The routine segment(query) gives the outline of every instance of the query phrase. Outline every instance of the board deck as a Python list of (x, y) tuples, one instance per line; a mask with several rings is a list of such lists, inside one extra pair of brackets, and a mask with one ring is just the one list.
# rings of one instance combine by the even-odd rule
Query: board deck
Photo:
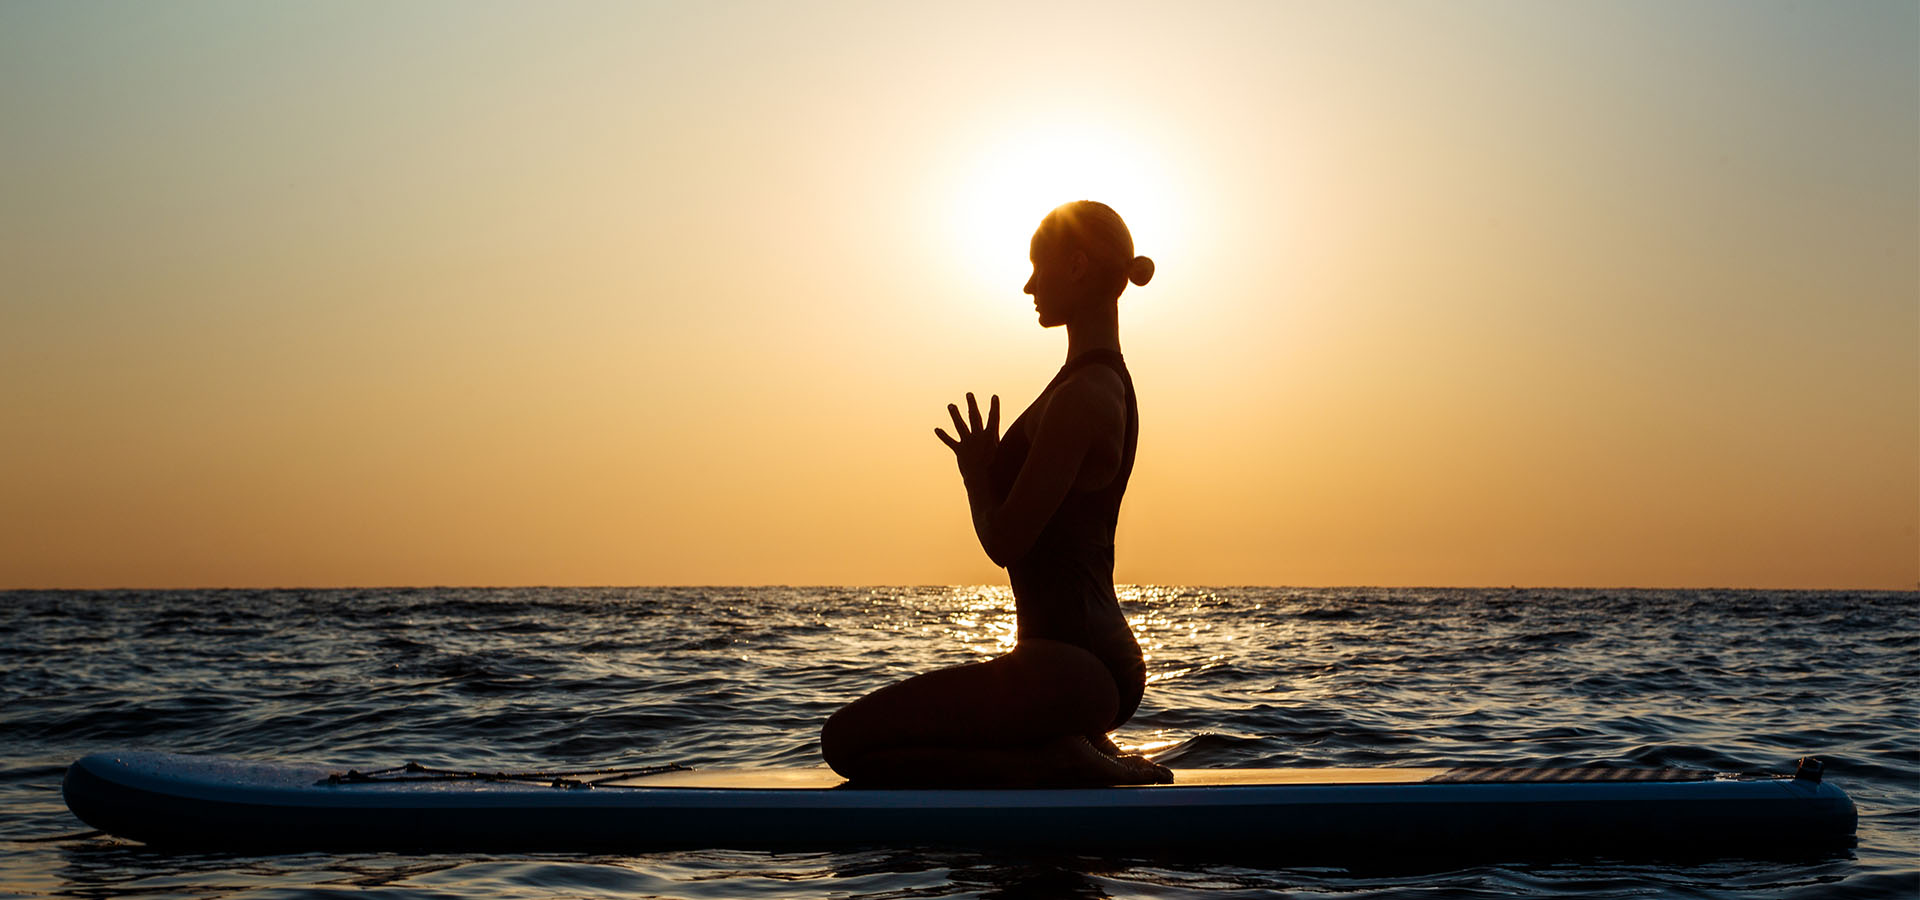
[[(1450, 771), (1443, 768), (1231, 768), (1227, 769), (1174, 769), (1174, 785), (1141, 785), (1149, 789), (1174, 786), (1316, 784), (1416, 784)], [(845, 780), (827, 768), (717, 768), (673, 771), (600, 783), (615, 787), (689, 788), (751, 790), (821, 790), (847, 787)]]
[(293, 849), (354, 848), (549, 849), (786, 848), (923, 845), (1003, 846), (1101, 852), (1231, 852), (1269, 859), (1336, 860), (1362, 855), (1588, 855), (1625, 853), (1774, 855), (1849, 847), (1856, 823), (1853, 803), (1838, 787), (1809, 778), (1735, 776), (1675, 770), (1482, 768), (1176, 769), (1174, 784), (1080, 788), (886, 789), (853, 787), (825, 768), (715, 769), (553, 779), (462, 780), (430, 775), (347, 775), (330, 767), (160, 753), (124, 752), (88, 755), (70, 767), (63, 789), (75, 815), (102, 831), (160, 846)]

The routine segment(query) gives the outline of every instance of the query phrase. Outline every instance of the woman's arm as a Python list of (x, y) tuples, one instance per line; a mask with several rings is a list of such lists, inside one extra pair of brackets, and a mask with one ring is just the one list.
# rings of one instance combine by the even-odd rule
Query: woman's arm
[(939, 428), (935, 433), (954, 450), (966, 488), (976, 534), (989, 558), (1002, 568), (1024, 557), (1069, 491), (1074, 487), (1091, 455), (1111, 460), (1117, 471), (1125, 425), (1124, 386), (1117, 374), (1104, 367), (1093, 367), (1072, 377), (1046, 398), (1027, 458), (1004, 503), (995, 504), (988, 471), (998, 444), (999, 398), (991, 397), (989, 414), (983, 424), (974, 395), (968, 394), (968, 418), (963, 420), (956, 405), (948, 405), (959, 439), (952, 438)]

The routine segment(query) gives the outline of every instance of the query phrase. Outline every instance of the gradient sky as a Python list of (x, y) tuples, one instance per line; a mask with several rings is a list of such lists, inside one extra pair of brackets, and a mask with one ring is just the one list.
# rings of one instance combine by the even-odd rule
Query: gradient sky
[(0, 587), (855, 583), (995, 583), (1003, 578), (974, 543), (952, 457), (930, 433), (962, 391), (995, 392), (1017, 413), (1062, 361), (1065, 332), (1037, 328), (1022, 288), (1030, 229), (1052, 205), (1089, 196), (1119, 209), (1159, 275), (1122, 297), (1122, 339), (1139, 388), (1144, 436), (1119, 535), (1118, 581), (1155, 583), (1913, 588), (1920, 576), (1920, 14), (1914, 3), (1608, 2), (1584, 3), (904, 4), (882, 3), (5, 3), (0, 20)]

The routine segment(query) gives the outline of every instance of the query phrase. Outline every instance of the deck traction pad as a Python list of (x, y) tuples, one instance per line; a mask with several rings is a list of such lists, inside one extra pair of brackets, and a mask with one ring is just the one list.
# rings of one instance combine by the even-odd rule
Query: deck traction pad
[(1601, 782), (1677, 782), (1714, 780), (1715, 773), (1703, 770), (1675, 768), (1580, 767), (1576, 768), (1490, 767), (1456, 767), (1427, 779), (1423, 783), (1504, 783)]

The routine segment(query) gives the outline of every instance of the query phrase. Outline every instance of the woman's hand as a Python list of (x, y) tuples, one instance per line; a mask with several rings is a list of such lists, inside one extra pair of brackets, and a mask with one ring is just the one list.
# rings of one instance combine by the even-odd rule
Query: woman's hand
[(989, 410), (984, 424), (974, 395), (970, 391), (967, 395), (968, 415), (964, 421), (955, 403), (947, 406), (958, 438), (948, 435), (944, 429), (936, 428), (936, 436), (954, 452), (963, 478), (970, 482), (985, 476), (994, 456), (999, 439), (1000, 406), (998, 395), (991, 395)]

